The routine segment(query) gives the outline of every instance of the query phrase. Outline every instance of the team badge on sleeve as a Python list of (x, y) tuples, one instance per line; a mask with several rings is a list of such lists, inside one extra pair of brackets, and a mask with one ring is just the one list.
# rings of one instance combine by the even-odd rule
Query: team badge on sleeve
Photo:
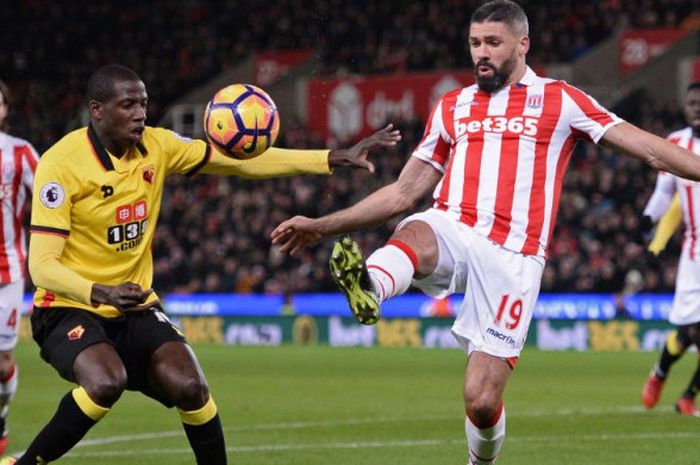
[(54, 209), (59, 207), (63, 204), (65, 197), (65, 193), (63, 188), (60, 183), (54, 182), (48, 182), (41, 188), (40, 193), (40, 200), (43, 205), (48, 208)]

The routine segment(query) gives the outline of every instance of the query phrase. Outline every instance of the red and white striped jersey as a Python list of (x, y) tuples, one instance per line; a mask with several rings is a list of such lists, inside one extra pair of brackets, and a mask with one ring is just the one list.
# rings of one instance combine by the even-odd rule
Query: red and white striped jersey
[(482, 92), (476, 85), (448, 92), (440, 98), (432, 111), (423, 137), (412, 155), (431, 164), (444, 174), (434, 192), (434, 207), (444, 211), (505, 248), (523, 254), (545, 256), (548, 242), (554, 226), (564, 174), (577, 138), (586, 138), (597, 143), (607, 130), (622, 120), (598, 104), (592, 97), (562, 81), (539, 77), (529, 67), (520, 82), (493, 93)]
[[(667, 210), (675, 192), (679, 193), (681, 204), (682, 215), (685, 226), (683, 249), (693, 261), (700, 257), (700, 224), (700, 183), (682, 178), (667, 172), (659, 172), (654, 192), (645, 207), (644, 214), (650, 216), (654, 222), (659, 220)], [(691, 126), (672, 133), (666, 138), (671, 142), (683, 147), (696, 154), (700, 155), (700, 138), (695, 137)]]
[(31, 193), (38, 156), (32, 145), (25, 140), (13, 137), (0, 131), (0, 165), (1, 169), (0, 202), (0, 284), (4, 284), (21, 279), (24, 275), (25, 258), (27, 254), (26, 241), (26, 233), (23, 222), (28, 205), (28, 198)]

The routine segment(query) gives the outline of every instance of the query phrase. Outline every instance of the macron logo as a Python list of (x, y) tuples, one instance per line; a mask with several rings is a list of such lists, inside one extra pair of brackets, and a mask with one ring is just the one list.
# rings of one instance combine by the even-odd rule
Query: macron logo
[(511, 346), (515, 346), (515, 341), (512, 337), (502, 333), (490, 327), (489, 327), (486, 332), (490, 335), (495, 337), (505, 342)]

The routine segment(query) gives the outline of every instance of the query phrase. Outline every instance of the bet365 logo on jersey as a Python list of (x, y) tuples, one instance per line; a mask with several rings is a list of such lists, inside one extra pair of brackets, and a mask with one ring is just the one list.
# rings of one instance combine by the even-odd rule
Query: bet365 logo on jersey
[(467, 133), (489, 132), (499, 134), (507, 132), (533, 137), (537, 134), (537, 127), (538, 119), (533, 117), (527, 117), (519, 116), (508, 118), (501, 116), (487, 117), (482, 120), (473, 120), (466, 122), (459, 122), (457, 125), (457, 138)]
[(109, 244), (118, 244), (117, 251), (123, 251), (128, 250), (137, 246), (141, 243), (148, 227), (148, 220), (147, 216), (148, 212), (147, 204), (144, 200), (134, 203), (117, 207), (115, 217), (116, 225), (110, 226), (107, 231), (107, 239)]

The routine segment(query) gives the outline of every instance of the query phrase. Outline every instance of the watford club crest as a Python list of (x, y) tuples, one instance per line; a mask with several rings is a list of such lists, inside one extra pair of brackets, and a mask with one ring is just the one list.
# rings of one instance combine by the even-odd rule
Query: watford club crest
[(85, 331), (85, 329), (82, 325), (78, 325), (69, 331), (67, 334), (68, 339), (72, 341), (77, 340), (79, 340), (83, 335)]
[(148, 183), (152, 185), (155, 174), (154, 165), (147, 165), (149, 166), (142, 167), (143, 179)]

